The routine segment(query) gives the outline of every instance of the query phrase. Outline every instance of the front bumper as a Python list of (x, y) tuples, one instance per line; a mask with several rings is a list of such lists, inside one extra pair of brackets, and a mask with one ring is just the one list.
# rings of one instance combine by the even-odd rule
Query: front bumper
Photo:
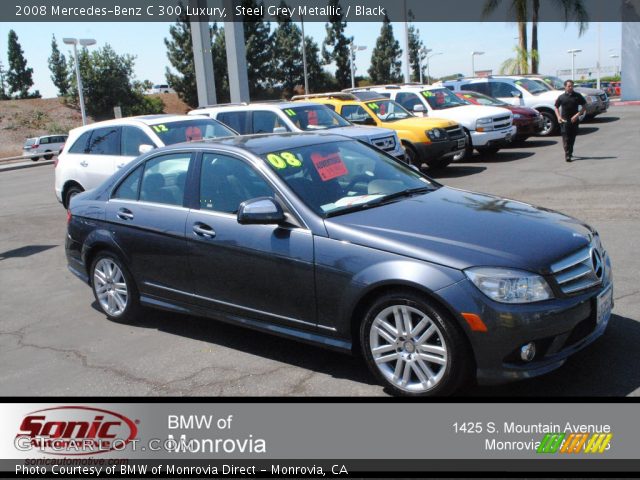
[(536, 118), (535, 116), (534, 118), (518, 119), (513, 121), (515, 126), (516, 126), (517, 130), (516, 136), (518, 137), (531, 136), (536, 134), (542, 130), (543, 126), (543, 122), (542, 117)]
[(418, 158), (423, 162), (428, 164), (443, 158), (452, 157), (465, 150), (466, 144), (466, 138), (463, 136), (459, 138), (427, 143), (420, 143), (414, 144), (418, 154)]
[[(442, 299), (454, 312), (458, 312), (459, 322), (469, 338), (477, 366), (477, 379), (479, 384), (497, 384), (515, 380), (536, 377), (561, 367), (569, 357), (594, 341), (603, 334), (608, 324), (609, 317), (597, 324), (597, 296), (614, 285), (609, 275), (601, 285), (577, 295), (530, 304), (513, 305), (494, 302), (484, 295), (468, 280), (461, 281), (438, 292)], [(487, 327), (487, 332), (472, 331), (461, 316), (462, 312), (478, 314)], [(525, 362), (519, 358), (520, 347), (530, 342), (535, 342), (537, 354), (531, 362)], [(610, 263), (607, 257), (607, 269), (610, 273)]]
[(508, 128), (499, 130), (480, 132), (474, 130), (470, 132), (472, 144), (474, 148), (481, 147), (506, 146), (510, 144), (516, 134), (517, 130), (516, 126), (512, 126)]

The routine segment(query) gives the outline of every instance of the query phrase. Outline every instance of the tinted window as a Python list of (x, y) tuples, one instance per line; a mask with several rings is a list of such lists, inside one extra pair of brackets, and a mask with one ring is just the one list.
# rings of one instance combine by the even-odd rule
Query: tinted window
[(485, 83), (479, 83), (465, 84), (460, 86), (461, 90), (473, 91), (487, 95), (491, 95), (490, 90), (488, 85), (485, 81)]
[(165, 145), (170, 145), (183, 142), (194, 141), (210, 138), (226, 137), (237, 135), (224, 125), (217, 121), (207, 117), (200, 117), (194, 116), (193, 119), (160, 123), (149, 126)]
[(418, 96), (414, 93), (401, 92), (396, 95), (396, 101), (408, 110), (412, 112), (414, 105), (422, 105), (422, 104)]
[(80, 154), (87, 153), (88, 144), (92, 131), (87, 131), (80, 136), (72, 146), (69, 150), (69, 153), (76, 153)]
[(274, 129), (279, 127), (280, 128), (284, 127), (288, 132), (289, 130), (279, 118), (276, 113), (269, 111), (253, 111), (253, 118), (252, 133), (273, 133)]
[(351, 126), (342, 117), (323, 105), (306, 105), (308, 106), (290, 107), (283, 110), (290, 120), (300, 129), (305, 131), (322, 130), (333, 128)]
[(512, 92), (517, 92), (518, 90), (517, 88), (507, 83), (503, 82), (488, 82), (489, 86), (490, 86), (491, 96), (498, 98), (503, 97), (513, 97)]
[(211, 153), (204, 153), (202, 160), (202, 165), (200, 187), (200, 209), (228, 213), (237, 213), (240, 203), (246, 200), (264, 196), (274, 196), (273, 190), (250, 166), (239, 159), (223, 155)]
[(352, 123), (364, 123), (368, 119), (372, 119), (372, 117), (368, 114), (364, 108), (358, 105), (346, 105), (342, 107), (341, 115)]
[(122, 133), (122, 155), (127, 156), (140, 156), (139, 147), (144, 144), (154, 146), (154, 144), (147, 134), (137, 127), (123, 126)]
[(184, 193), (187, 174), (191, 157), (190, 153), (178, 153), (152, 158), (146, 162), (140, 190), (140, 200), (142, 201), (172, 205), (182, 206), (184, 202)]
[(50, 142), (50, 138), (48, 137), (41, 137), (39, 143), (42, 144), (49, 144)]
[(218, 114), (217, 119), (221, 122), (230, 127), (236, 131), (241, 134), (246, 134), (250, 133), (250, 127), (248, 123), (248, 117), (250, 112), (246, 111), (239, 111), (237, 112), (222, 112)]
[(114, 127), (101, 128), (94, 130), (89, 142), (88, 153), (96, 155), (120, 155), (120, 127)]
[(119, 185), (112, 198), (115, 198), (131, 200), (137, 200), (138, 198), (140, 181), (141, 179), (144, 166), (141, 165), (128, 175), (124, 181)]

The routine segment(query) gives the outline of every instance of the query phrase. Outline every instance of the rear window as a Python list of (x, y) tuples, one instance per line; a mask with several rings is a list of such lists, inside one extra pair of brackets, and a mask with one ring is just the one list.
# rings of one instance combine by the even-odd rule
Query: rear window
[(94, 130), (89, 142), (88, 153), (95, 155), (120, 155), (120, 136), (121, 128), (115, 126), (113, 127), (99, 128)]
[(24, 145), (25, 147), (29, 147), (35, 144), (36, 140), (36, 138), (30, 138), (26, 140)]
[(248, 119), (250, 112), (246, 111), (238, 111), (236, 112), (222, 112), (218, 114), (217, 119), (221, 122), (243, 135), (249, 133), (250, 133), (250, 126), (247, 119)]
[(92, 131), (87, 131), (80, 136), (74, 143), (69, 150), (69, 153), (82, 154), (87, 153), (89, 139), (91, 135)]
[(237, 135), (233, 131), (220, 123), (212, 119), (203, 117), (186, 120), (162, 123), (149, 126), (165, 145), (170, 145), (183, 142), (203, 140), (203, 139), (225, 137)]

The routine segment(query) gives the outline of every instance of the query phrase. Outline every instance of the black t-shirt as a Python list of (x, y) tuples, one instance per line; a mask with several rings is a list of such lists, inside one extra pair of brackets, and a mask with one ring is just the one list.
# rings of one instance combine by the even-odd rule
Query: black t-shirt
[(570, 94), (564, 93), (559, 96), (556, 101), (555, 104), (556, 107), (560, 108), (562, 118), (569, 121), (572, 116), (579, 112), (579, 107), (586, 104), (586, 101), (582, 95), (574, 91)]

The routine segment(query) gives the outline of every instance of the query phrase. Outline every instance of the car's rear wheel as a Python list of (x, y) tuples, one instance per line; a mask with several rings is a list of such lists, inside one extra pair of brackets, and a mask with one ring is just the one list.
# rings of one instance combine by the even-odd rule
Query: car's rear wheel
[(66, 208), (68, 208), (70, 204), (71, 199), (76, 195), (82, 193), (84, 190), (78, 185), (73, 185), (69, 187), (68, 188), (65, 195), (65, 204)]
[(52, 151), (48, 150), (47, 149), (48, 154), (43, 155), (44, 159), (49, 160), (53, 158), (53, 153), (49, 153)]
[(368, 310), (360, 329), (360, 340), (368, 367), (377, 378), (395, 394), (407, 396), (430, 396), (451, 394), (462, 386), (469, 377), (471, 361), (466, 341), (451, 317), (429, 301), (411, 292), (398, 292), (385, 295), (377, 300)]
[(137, 289), (131, 275), (119, 258), (106, 251), (97, 254), (92, 263), (90, 272), (92, 288), (96, 299), (102, 311), (111, 319), (128, 322), (134, 321), (140, 312), (140, 307)]
[(31, 160), (34, 161), (34, 162), (39, 160), (39, 157), (31, 157)]

